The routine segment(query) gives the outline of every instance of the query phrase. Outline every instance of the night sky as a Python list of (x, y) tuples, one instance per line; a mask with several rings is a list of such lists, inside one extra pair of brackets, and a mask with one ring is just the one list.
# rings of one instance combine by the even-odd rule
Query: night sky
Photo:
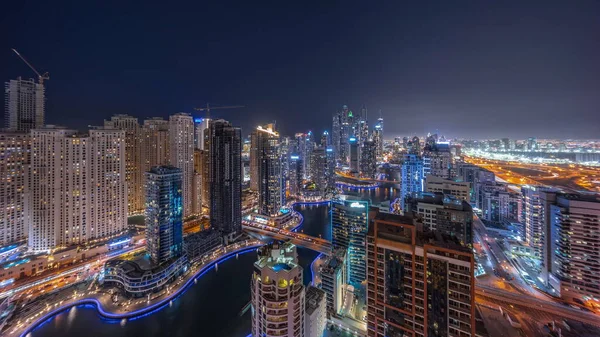
[(9, 50), (14, 47), (42, 72), (48, 70), (46, 122), (81, 128), (89, 124), (97, 125), (114, 113), (126, 113), (138, 117), (165, 116), (180, 111), (190, 112), (207, 102), (226, 105), (247, 105), (246, 109), (214, 111), (216, 115), (243, 127), (244, 135), (255, 125), (276, 120), (284, 135), (311, 129), (318, 133), (331, 128), (331, 115), (345, 103), (356, 112), (366, 103), (371, 122), (383, 111), (386, 139), (398, 135), (423, 135), (437, 130), (448, 137), (524, 137), (600, 138), (600, 1), (487, 1), (482, 0), (415, 3), (368, 1), (320, 1), (316, 2), (280, 1), (258, 5), (251, 1), (182, 4), (170, 1), (104, 1), (94, 6), (84, 1), (68, 4), (57, 1), (6, 1), (0, 12), (0, 80), (5, 81), (18, 76), (33, 77), (31, 71)]

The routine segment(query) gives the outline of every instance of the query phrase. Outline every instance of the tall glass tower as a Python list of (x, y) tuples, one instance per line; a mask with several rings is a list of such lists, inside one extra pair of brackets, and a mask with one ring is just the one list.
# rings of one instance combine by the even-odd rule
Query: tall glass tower
[(147, 250), (150, 255), (152, 262), (159, 265), (178, 257), (182, 255), (183, 235), (183, 213), (182, 190), (182, 170), (172, 166), (158, 166), (150, 169), (146, 174), (146, 208), (145, 212), (146, 220), (146, 240)]

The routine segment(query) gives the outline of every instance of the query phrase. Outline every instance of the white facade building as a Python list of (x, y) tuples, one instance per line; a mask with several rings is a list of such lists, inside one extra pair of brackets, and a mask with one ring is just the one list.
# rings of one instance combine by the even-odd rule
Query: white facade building
[(305, 324), (304, 329), (304, 337), (322, 337), (326, 326), (326, 296), (324, 291), (318, 288), (309, 285), (306, 290)]
[(188, 113), (178, 113), (169, 117), (169, 130), (170, 144), (169, 148), (171, 165), (181, 169), (183, 180), (182, 184), (183, 198), (183, 210), (184, 218), (193, 214), (193, 190), (194, 168), (194, 134), (195, 128), (193, 118)]
[(31, 143), (29, 133), (3, 132), (0, 135), (0, 245), (6, 245), (15, 242), (24, 241), (27, 237), (27, 226), (29, 222), (28, 217), (29, 213), (27, 210), (28, 205), (26, 194), (27, 180), (29, 176), (30, 147)]
[(125, 131), (110, 129), (93, 129), (86, 135), (79, 135), (73, 130), (50, 126), (32, 131), (30, 183), (28, 188), (31, 213), (31, 224), (29, 230), (29, 250), (37, 252), (46, 251), (108, 238), (121, 234), (127, 223), (127, 186), (125, 180)]

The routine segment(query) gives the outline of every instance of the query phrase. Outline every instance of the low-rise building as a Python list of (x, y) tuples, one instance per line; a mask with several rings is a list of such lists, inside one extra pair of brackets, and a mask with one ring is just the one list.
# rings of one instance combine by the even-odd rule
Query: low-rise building
[(452, 179), (448, 179), (431, 175), (425, 176), (425, 192), (430, 192), (434, 193), (439, 192), (448, 195), (452, 195), (460, 199), (470, 202), (471, 183), (467, 182), (458, 182)]

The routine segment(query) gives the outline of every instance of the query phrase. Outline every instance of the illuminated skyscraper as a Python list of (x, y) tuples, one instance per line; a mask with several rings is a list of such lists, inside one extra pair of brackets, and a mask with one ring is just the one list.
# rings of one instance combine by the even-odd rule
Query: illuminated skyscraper
[(289, 171), (288, 182), (287, 180), (290, 195), (295, 196), (299, 194), (301, 190), (302, 186), (303, 179), (302, 166), (302, 160), (300, 156), (296, 154), (292, 154), (290, 157)]
[(158, 117), (145, 120), (142, 127), (142, 135), (143, 139), (142, 144), (142, 150), (143, 172), (149, 171), (152, 167), (168, 165), (170, 161), (169, 146), (169, 121), (168, 121)]
[(125, 131), (125, 142), (126, 148), (125, 153), (126, 179), (128, 194), (128, 208), (129, 214), (139, 214), (143, 212), (144, 207), (143, 171), (144, 167), (142, 157), (143, 135), (137, 118), (128, 115), (118, 114), (111, 117), (111, 120), (104, 120), (104, 126), (108, 128), (120, 129)]
[(351, 196), (344, 195), (337, 199), (332, 200), (331, 222), (332, 234), (332, 244), (335, 249), (347, 249), (348, 280), (352, 284), (358, 284), (362, 282), (366, 279), (366, 270), (365, 243), (368, 226), (370, 201)]
[(170, 165), (182, 169), (183, 211), (184, 218), (193, 214), (193, 195), (194, 159), (194, 122), (192, 116), (186, 113), (178, 113), (169, 117), (169, 128), (170, 144), (169, 148), (170, 154)]
[(274, 129), (274, 124), (269, 124), (263, 127), (259, 126), (255, 131), (255, 137), (252, 139), (256, 141), (256, 155), (258, 159), (258, 203), (259, 213), (269, 216), (278, 215), (285, 202), (285, 182), (281, 171), (282, 165), (282, 160), (280, 150), (280, 140), (279, 135)]
[(554, 204), (549, 207), (549, 216), (551, 231), (551, 243), (550, 247), (551, 261), (549, 265), (551, 273), (549, 278), (550, 284), (561, 298), (567, 301), (597, 307), (600, 300), (600, 275), (598, 271), (600, 267), (600, 251), (598, 247), (600, 243), (598, 236), (600, 232), (600, 202), (597, 196), (592, 195), (557, 193)]
[(209, 125), (210, 121), (210, 119), (206, 118), (194, 118), (195, 129), (194, 132), (194, 139), (195, 147), (196, 149), (205, 150), (204, 139), (205, 141), (205, 132)]
[(371, 222), (367, 239), (367, 337), (388, 336), (452, 336), (475, 337), (475, 260), (471, 249), (460, 245), (452, 238), (433, 232), (420, 232), (414, 218), (386, 213), (378, 213)]
[(401, 206), (404, 207), (405, 203), (405, 198), (410, 194), (423, 191), (423, 180), (424, 178), (423, 163), (422, 159), (418, 156), (413, 154), (405, 154), (401, 169), (401, 194), (400, 198)]
[(333, 147), (329, 147), (325, 149), (326, 153), (326, 161), (327, 159), (326, 176), (327, 186), (330, 187), (334, 187), (335, 183), (335, 169), (336, 165), (335, 160), (335, 153)]
[(28, 132), (33, 129), (43, 127), (45, 120), (45, 92), (43, 84), (37, 83), (32, 79), (26, 80), (19, 77), (15, 80), (11, 80), (5, 83), (5, 109), (6, 127), (8, 131), (24, 132)]
[(383, 135), (384, 129), (383, 118), (379, 117), (376, 124), (375, 124), (373, 132), (373, 141), (375, 142), (376, 150), (376, 157), (378, 161), (382, 161), (383, 159), (384, 141), (384, 133)]
[(454, 160), (448, 143), (434, 143), (432, 144), (426, 144), (423, 152), (424, 170), (424, 176), (431, 175), (447, 179), (455, 177)]
[(0, 246), (2, 246), (27, 239), (27, 227), (30, 222), (30, 213), (28, 209), (29, 204), (27, 196), (30, 162), (31, 137), (29, 133), (19, 132), (0, 132)]
[(314, 150), (315, 145), (314, 138), (312, 131), (308, 131), (308, 132), (305, 136), (304, 140), (305, 144), (304, 143), (303, 149), (304, 167), (305, 179), (315, 179), (311, 176), (312, 172), (311, 173), (312, 154)]
[(36, 192), (31, 194), (31, 224), (29, 228), (29, 247), (31, 251), (40, 252), (75, 245), (80, 245), (95, 240), (108, 238), (121, 234), (126, 227), (127, 221), (127, 185), (125, 179), (125, 131), (103, 128), (91, 129), (88, 134), (79, 134), (75, 131), (53, 126), (48, 126), (44, 128), (31, 130), (31, 173), (28, 190)]
[(228, 122), (224, 120), (212, 120), (209, 128), (210, 146), (210, 150), (208, 166), (210, 169), (209, 173), (210, 201), (210, 215), (211, 227), (219, 231), (228, 238), (234, 238), (241, 230), (241, 222), (242, 218), (241, 209), (241, 193), (242, 179), (241, 156), (242, 146), (241, 131), (239, 127), (234, 127)]
[(349, 144), (349, 158), (350, 170), (351, 174), (356, 175), (358, 175), (360, 169), (359, 165), (360, 161), (360, 151), (358, 142), (356, 138), (355, 137), (351, 137), (348, 142)]
[(303, 283), (303, 269), (298, 263), (296, 246), (290, 243), (275, 243), (264, 246), (259, 250), (258, 261), (254, 263), (254, 270), (251, 280), (252, 326), (252, 336), (269, 337), (283, 336), (292, 337), (304, 337), (305, 311), (305, 291)]
[(324, 147), (325, 148), (331, 145), (331, 141), (330, 136), (328, 131), (324, 131), (322, 136), (321, 139), (320, 146)]
[(374, 178), (377, 168), (376, 149), (376, 145), (374, 141), (370, 140), (366, 140), (363, 144), (360, 153), (360, 172), (362, 177), (369, 178)]
[(314, 149), (311, 159), (311, 176), (313, 177), (312, 181), (313, 180), (321, 191), (324, 191), (327, 185), (327, 163), (326, 148), (319, 146)]
[(183, 247), (183, 217), (182, 170), (171, 166), (156, 166), (146, 173), (146, 208), (145, 212), (146, 222), (146, 247), (151, 259), (153, 263), (159, 265), (181, 256)]

